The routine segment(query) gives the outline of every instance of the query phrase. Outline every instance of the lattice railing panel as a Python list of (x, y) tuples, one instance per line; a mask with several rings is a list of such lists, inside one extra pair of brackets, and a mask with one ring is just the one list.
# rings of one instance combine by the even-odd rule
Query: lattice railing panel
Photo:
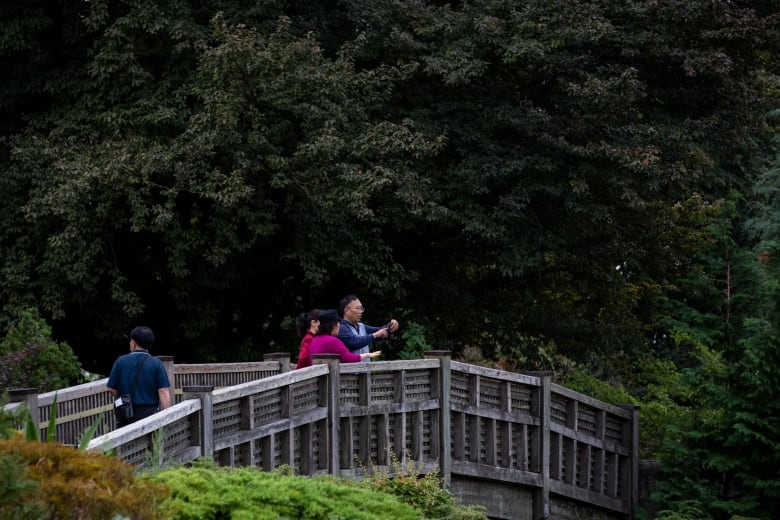
[(406, 370), (404, 392), (406, 401), (411, 402), (427, 400), (431, 398), (432, 391), (431, 374), (429, 370)]
[(360, 388), (359, 374), (342, 374), (341, 377), (339, 391), (339, 395), (340, 405), (343, 407), (351, 405), (355, 405), (359, 404)]
[(299, 414), (311, 410), (316, 409), (319, 405), (319, 383), (317, 379), (312, 379), (293, 385), (293, 409), (292, 411), (293, 415)]
[(496, 410), (501, 408), (501, 399), (499, 393), (500, 382), (498, 380), (482, 377), (480, 380), (480, 384), (479, 405), (482, 407)]
[(382, 372), (380, 373), (372, 373), (371, 378), (370, 398), (372, 403), (393, 401), (395, 397), (395, 377), (393, 372)]
[(517, 383), (511, 383), (511, 407), (513, 412), (520, 411), (530, 415), (532, 400), (532, 388), (528, 386)]
[(470, 403), (470, 391), (468, 375), (464, 373), (452, 371), (451, 376), (451, 391), (450, 400), (452, 404), (461, 404), (466, 405)]
[(591, 407), (580, 403), (578, 407), (577, 426), (578, 431), (592, 435), (596, 435), (596, 417), (597, 411)]
[(241, 414), (238, 400), (232, 400), (227, 402), (221, 403), (214, 405), (213, 412), (214, 436), (215, 438), (239, 431), (241, 422)]
[(260, 393), (254, 396), (253, 401), (253, 413), (255, 424), (261, 424), (280, 419), (283, 415), (282, 410), (281, 389), (278, 388)]

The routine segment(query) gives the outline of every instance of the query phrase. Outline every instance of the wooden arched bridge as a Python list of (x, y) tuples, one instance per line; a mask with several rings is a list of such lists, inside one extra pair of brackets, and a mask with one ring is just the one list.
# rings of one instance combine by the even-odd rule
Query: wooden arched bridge
[[(107, 379), (56, 391), (55, 438), (67, 444), (77, 444), (79, 435), (100, 418), (102, 422), (88, 450), (112, 450), (121, 458), (140, 467), (150, 463), (152, 454), (160, 457), (159, 464), (171, 460), (186, 462), (205, 455), (226, 466), (257, 466), (267, 470), (286, 464), (302, 475), (331, 474), (358, 479), (367, 468), (382, 468), (409, 467), (408, 463), (421, 472), (439, 471), (452, 492), (465, 503), (483, 504), (492, 518), (533, 519), (633, 519), (638, 500), (638, 408), (610, 405), (551, 383), (551, 373), (516, 374), (452, 361), (449, 352), (435, 350), (421, 360), (340, 364), (337, 355), (315, 356), (315, 366), (291, 371), (289, 354), (267, 354), (262, 362), (217, 364), (174, 364), (172, 357), (160, 356), (169, 372), (175, 404), (163, 412), (116, 430), (111, 396), (105, 390)], [(12, 392), (12, 401), (28, 403), (43, 437), (47, 436), (55, 394), (22, 389)]]

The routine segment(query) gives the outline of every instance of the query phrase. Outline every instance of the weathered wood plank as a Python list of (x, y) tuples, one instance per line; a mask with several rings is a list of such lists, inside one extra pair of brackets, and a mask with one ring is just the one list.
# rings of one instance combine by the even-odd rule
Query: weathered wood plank
[(434, 410), (439, 408), (439, 400), (427, 400), (425, 401), (395, 403), (375, 404), (371, 406), (349, 405), (342, 406), (340, 412), (341, 416), (345, 417), (349, 416), (354, 417), (367, 416), (396, 413), (409, 413), (427, 410)]
[(279, 361), (256, 361), (254, 362), (216, 363), (190, 364), (174, 364), (174, 374), (180, 374), (229, 373), (254, 372), (278, 370), (280, 365)]
[[(78, 413), (63, 416), (57, 415), (56, 420), (56, 426), (58, 427), (66, 425), (68, 423), (75, 422), (84, 419), (91, 418), (96, 419), (101, 413), (112, 412), (114, 407), (112, 403), (102, 406)], [(40, 429), (44, 429), (49, 427), (50, 421), (40, 421)]]
[(306, 423), (297, 430), (299, 434), (300, 452), (300, 474), (305, 475), (312, 475), (316, 466), (313, 455), (313, 423)]
[(592, 407), (598, 410), (604, 410), (624, 420), (630, 420), (631, 416), (630, 411), (615, 405), (606, 403), (556, 384), (552, 384), (552, 393), (570, 400), (577, 401)]
[(452, 466), (452, 472), (457, 475), (490, 480), (498, 480), (504, 482), (542, 488), (542, 479), (541, 474), (534, 472), (520, 470), (508, 468), (498, 468), (483, 464), (464, 461), (453, 461)]
[(507, 372), (491, 368), (468, 364), (460, 362), (452, 361), (451, 366), (453, 371), (460, 372), (471, 375), (477, 375), (498, 380), (507, 381), (526, 385), (534, 387), (540, 386), (540, 379), (539, 377), (522, 374)]
[(185, 464), (194, 460), (200, 456), (200, 446), (191, 446), (187, 448), (179, 451), (178, 451), (173, 454), (171, 458), (177, 462), (181, 464)]
[(581, 501), (603, 508), (622, 513), (629, 513), (628, 501), (618, 499), (601, 494), (598, 494), (586, 489), (574, 486), (570, 484), (560, 481), (552, 481), (550, 484), (550, 492), (554, 494)]
[(629, 448), (612, 440), (606, 439), (599, 439), (587, 433), (579, 432), (556, 423), (551, 424), (551, 431), (561, 435), (566, 438), (570, 439), (612, 452), (625, 456), (629, 455)]
[(96, 395), (105, 394), (107, 400), (112, 402), (112, 400), (106, 389), (108, 377), (87, 383), (53, 391), (38, 394), (38, 407), (49, 406), (53, 403), (55, 394), (59, 405), (69, 401)]
[(383, 361), (367, 363), (351, 363), (341, 364), (340, 371), (343, 374), (349, 374), (360, 373), (368, 371), (372, 373), (379, 372), (394, 372), (412, 370), (430, 369), (437, 368), (439, 364), (438, 360), (432, 359), (420, 359), (416, 360)]
[(214, 390), (214, 403), (217, 404), (227, 401), (270, 390), (276, 389), (280, 387), (312, 379), (316, 377), (327, 375), (328, 371), (327, 365), (315, 365), (315, 366), (271, 376), (264, 379), (248, 382), (234, 386), (221, 388)]
[(492, 419), (520, 424), (521, 423), (536, 426), (540, 424), (539, 418), (522, 412), (513, 412), (511, 413), (500, 410), (485, 408), (481, 408), (477, 406), (460, 403), (451, 402), (451, 410), (454, 412), (460, 412), (472, 416), (478, 416), (487, 419)]
[(201, 405), (200, 400), (189, 400), (173, 406), (163, 412), (151, 416), (91, 440), (87, 446), (87, 450), (100, 450), (111, 449), (138, 439), (148, 434), (200, 411)]

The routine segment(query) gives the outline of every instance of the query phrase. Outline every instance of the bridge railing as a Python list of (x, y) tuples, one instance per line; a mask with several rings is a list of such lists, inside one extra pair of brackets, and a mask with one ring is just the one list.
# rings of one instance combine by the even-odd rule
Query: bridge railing
[[(22, 403), (27, 405), (39, 430), (41, 438), (47, 438), (52, 414), (52, 407), (56, 397), (55, 439), (65, 444), (78, 444), (80, 435), (95, 422), (100, 420), (96, 434), (98, 436), (111, 432), (117, 427), (113, 411), (113, 397), (106, 391), (107, 377), (87, 383), (54, 391), (39, 394), (35, 388), (15, 389), (10, 392), (10, 403), (6, 405), (6, 409), (15, 409)], [(218, 387), (229, 386), (266, 377), (289, 370), (289, 355), (269, 354), (260, 362), (200, 364), (173, 364), (173, 356), (159, 356), (173, 384), (171, 391), (174, 402), (181, 402), (183, 386), (208, 384)]]
[(195, 364), (176, 374), (176, 404), (160, 413), (93, 439), (88, 449), (113, 451), (121, 458), (140, 467), (172, 460), (184, 463), (204, 454), (227, 466), (256, 466), (269, 470), (286, 463), (303, 475), (328, 473), (355, 478), (374, 467), (393, 472), (395, 458), (402, 466), (411, 461), (419, 472), (438, 470), (447, 481), (500, 481), (530, 491), (529, 512), (523, 518), (550, 517), (550, 497), (563, 497), (631, 517), (638, 499), (638, 410), (610, 405), (551, 383), (551, 373), (516, 374), (452, 361), (448, 352), (432, 352), (424, 360), (339, 364), (337, 355), (316, 356), (314, 367), (289, 372), (289, 356), (265, 363), (268, 374), (252, 380), (228, 380), (234, 385), (218, 388), (218, 368), (212, 365), (199, 376)]
[(551, 373), (514, 374), (482, 367), (453, 362), (451, 400), (453, 445), (452, 456), (452, 473), (478, 478), (494, 480), (499, 473), (502, 481), (535, 487), (532, 518), (546, 518), (550, 513), (545, 498), (551, 493), (627, 514), (635, 508), (638, 498), (638, 410), (610, 405), (551, 383)]

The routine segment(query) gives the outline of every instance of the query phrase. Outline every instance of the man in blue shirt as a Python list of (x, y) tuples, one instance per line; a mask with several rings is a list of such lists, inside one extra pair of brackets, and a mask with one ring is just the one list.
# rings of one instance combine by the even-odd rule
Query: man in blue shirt
[[(374, 341), (384, 339), (398, 330), (399, 324), (395, 319), (391, 319), (389, 323), (380, 327), (373, 326), (362, 323), (361, 319), (365, 309), (355, 294), (343, 297), (339, 304), (339, 311), (342, 317), (341, 324), (339, 329), (338, 336), (349, 350), (355, 353), (362, 354), (369, 353), (369, 347)], [(366, 363), (371, 360), (367, 357), (361, 361)]]
[(153, 345), (155, 338), (153, 332), (149, 327), (140, 326), (133, 329), (130, 334), (130, 353), (119, 357), (113, 365), (106, 388), (115, 398), (125, 395), (130, 395), (133, 409), (133, 416), (125, 420), (118, 420), (118, 426), (124, 426), (151, 415), (160, 410), (168, 408), (171, 404), (171, 397), (169, 391), (170, 383), (166, 372), (160, 360), (150, 355), (148, 350)]

